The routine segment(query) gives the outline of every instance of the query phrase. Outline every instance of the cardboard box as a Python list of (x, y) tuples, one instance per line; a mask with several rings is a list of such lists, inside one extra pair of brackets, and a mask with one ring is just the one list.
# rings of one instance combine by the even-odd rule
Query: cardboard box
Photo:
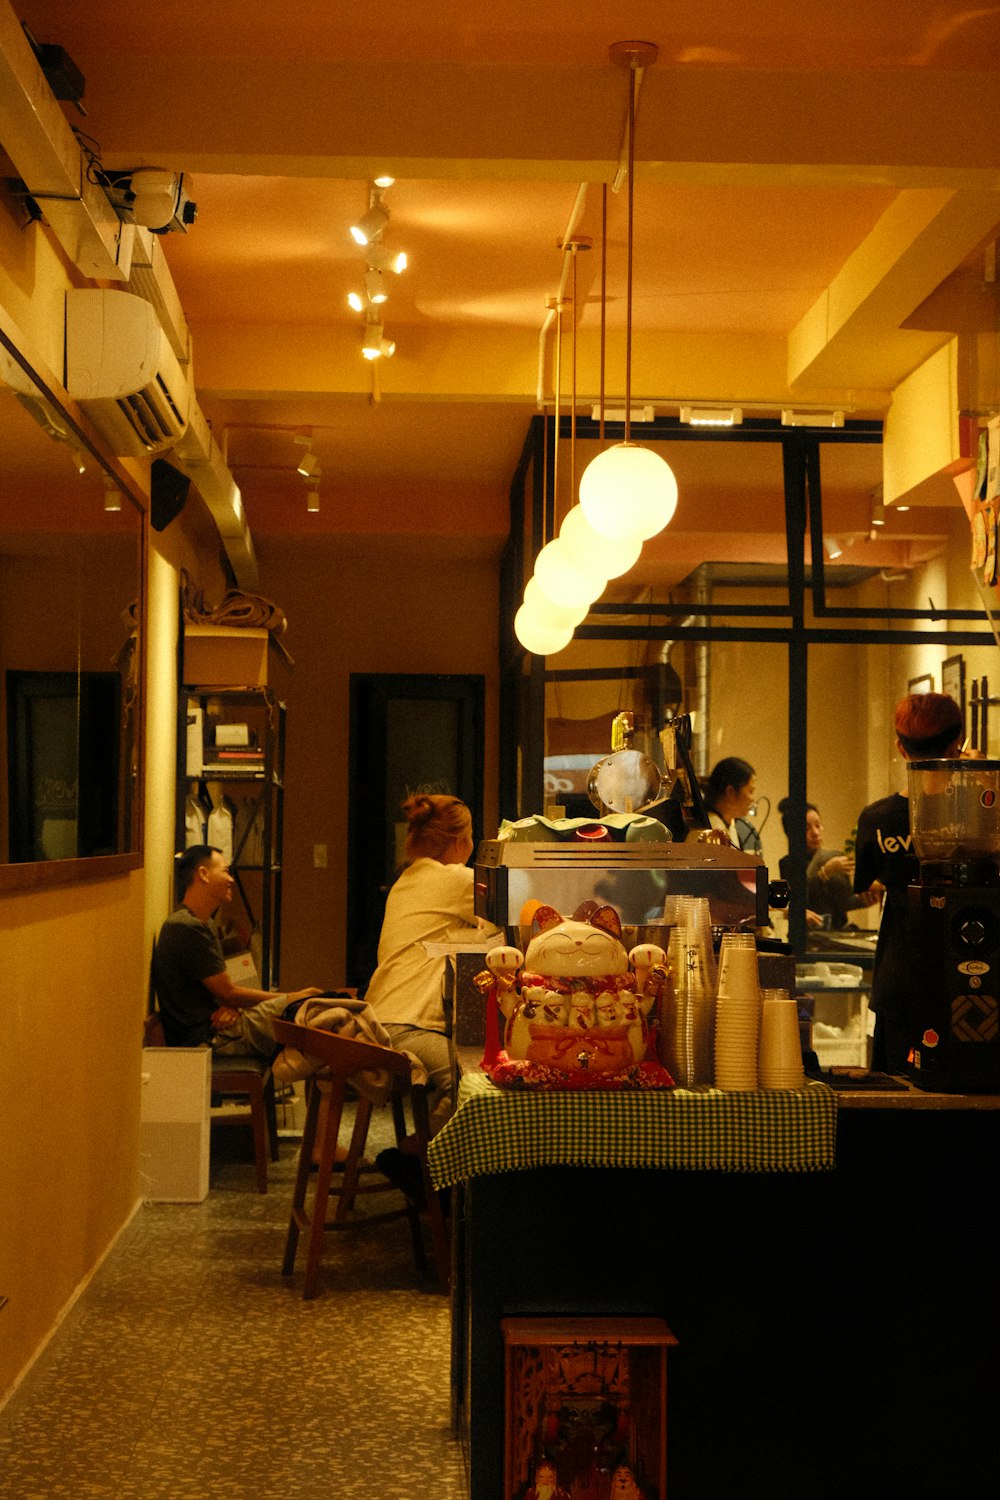
[(233, 983), (239, 986), (257, 989), (261, 987), (256, 963), (252, 953), (247, 951), (225, 958), (226, 969)]
[(193, 624), (187, 623), (184, 634), (184, 684), (190, 686), (219, 687), (262, 687), (267, 685), (269, 632), (265, 629)]

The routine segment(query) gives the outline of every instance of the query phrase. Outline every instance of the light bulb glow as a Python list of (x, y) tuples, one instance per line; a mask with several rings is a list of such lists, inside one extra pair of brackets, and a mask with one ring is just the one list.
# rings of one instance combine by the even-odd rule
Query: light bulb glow
[(524, 592), (524, 604), (535, 619), (554, 628), (573, 628), (583, 620), (589, 611), (588, 604), (570, 607), (557, 604), (540, 589), (536, 578), (531, 577), (526, 584)]
[(364, 303), (361, 297), (355, 290), (348, 294), (348, 303), (352, 310), (356, 312), (360, 312), (364, 310)]
[(628, 572), (636, 563), (641, 553), (641, 541), (637, 539), (614, 540), (596, 531), (587, 519), (581, 505), (573, 505), (560, 526), (559, 539), (569, 560), (581, 571), (591, 573), (599, 571), (605, 581)]
[(514, 632), (521, 645), (532, 654), (542, 656), (555, 654), (565, 648), (573, 637), (573, 627), (565, 627), (561, 629), (547, 625), (534, 616), (526, 605), (522, 604), (515, 615), (514, 622)]
[(569, 559), (557, 538), (542, 548), (535, 561), (534, 574), (540, 590), (555, 604), (568, 608), (590, 605), (603, 591), (605, 579), (596, 579), (580, 571)]
[(676, 509), (678, 492), (676, 479), (668, 464), (655, 452), (641, 445), (623, 442), (607, 448), (590, 463), (583, 474), (580, 485), (580, 503), (587, 520), (594, 529), (612, 540), (637, 539), (641, 542), (653, 537), (670, 522)]

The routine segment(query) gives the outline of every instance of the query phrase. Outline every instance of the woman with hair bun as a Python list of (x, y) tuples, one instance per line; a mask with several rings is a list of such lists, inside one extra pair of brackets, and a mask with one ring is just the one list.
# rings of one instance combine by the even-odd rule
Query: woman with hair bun
[(479, 920), (474, 913), (473, 871), (466, 863), (473, 849), (471, 812), (456, 796), (416, 793), (401, 805), (409, 823), (405, 847), (406, 866), (389, 891), (377, 953), (377, 965), (365, 997), (398, 1049), (417, 1055), (427, 1070), (433, 1090), (430, 1100), (432, 1133), (444, 1123), (453, 1110), (451, 1058), (443, 999), (444, 960), (427, 954), (423, 945), (478, 937)]

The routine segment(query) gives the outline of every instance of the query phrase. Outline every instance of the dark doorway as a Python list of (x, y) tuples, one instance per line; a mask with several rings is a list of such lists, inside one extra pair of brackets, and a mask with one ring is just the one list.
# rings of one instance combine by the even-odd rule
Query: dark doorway
[(346, 974), (348, 985), (365, 985), (374, 969), (386, 895), (402, 863), (405, 832), (400, 806), (406, 797), (419, 790), (460, 796), (472, 811), (474, 840), (482, 837), (482, 806), (485, 684), (483, 676), (352, 674), (350, 682), (349, 800)]

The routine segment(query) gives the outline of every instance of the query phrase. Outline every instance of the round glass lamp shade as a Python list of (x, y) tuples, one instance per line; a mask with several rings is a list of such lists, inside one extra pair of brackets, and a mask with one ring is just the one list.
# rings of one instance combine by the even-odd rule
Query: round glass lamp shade
[(532, 577), (527, 582), (524, 592), (524, 604), (534, 619), (548, 626), (564, 629), (568, 626), (571, 630), (586, 617), (590, 604), (568, 607), (558, 605), (548, 598), (540, 588), (536, 579)]
[(571, 562), (560, 541), (556, 538), (542, 548), (535, 560), (534, 575), (539, 588), (553, 603), (568, 608), (588, 606), (602, 593), (606, 579), (583, 572)]
[(637, 561), (641, 553), (642, 543), (638, 538), (633, 539), (615, 540), (595, 530), (588, 520), (581, 505), (577, 504), (570, 509), (560, 527), (559, 539), (569, 560), (582, 571), (599, 570), (605, 581), (628, 572)]
[(516, 613), (514, 619), (514, 632), (518, 640), (527, 651), (535, 655), (544, 656), (556, 654), (568, 645), (573, 635), (573, 625), (562, 627), (551, 625), (533, 615), (527, 604), (522, 604)]
[(678, 490), (675, 477), (667, 462), (650, 449), (636, 444), (623, 442), (607, 448), (590, 463), (582, 475), (580, 486), (580, 503), (587, 520), (594, 529), (612, 540), (637, 539), (641, 542), (654, 536), (670, 522), (676, 509)]

